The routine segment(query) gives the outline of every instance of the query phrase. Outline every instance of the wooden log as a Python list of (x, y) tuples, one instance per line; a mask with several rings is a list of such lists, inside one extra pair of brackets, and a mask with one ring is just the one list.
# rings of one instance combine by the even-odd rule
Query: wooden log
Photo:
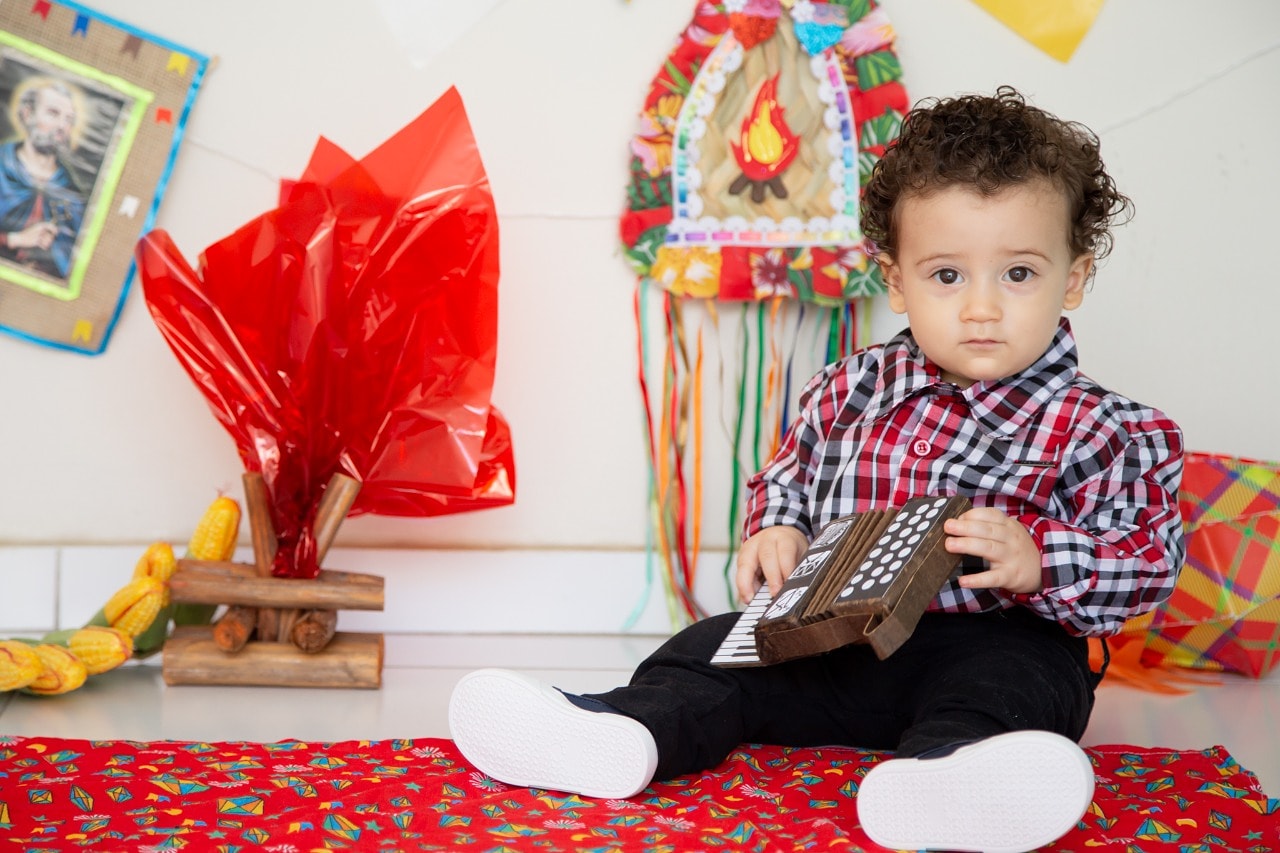
[(317, 565), (322, 564), (341, 524), (345, 519), (361, 488), (361, 482), (341, 473), (334, 473), (328, 483), (317, 508), (313, 530), (317, 552)]
[[(259, 577), (270, 577), (278, 547), (278, 540), (270, 514), (269, 499), (264, 479), (259, 472), (247, 472), (241, 477), (246, 505), (246, 513), (249, 520), (255, 565)], [(261, 640), (276, 640), (280, 618), (279, 609), (271, 607), (260, 607), (257, 619), (257, 637)]]
[(270, 576), (278, 547), (278, 541), (270, 515), (269, 500), (264, 479), (258, 472), (246, 472), (241, 479), (245, 496), (246, 512), (249, 520), (255, 565), (260, 576)]
[(323, 569), (315, 579), (259, 577), (255, 566), (243, 563), (189, 560), (178, 560), (178, 567), (170, 581), (173, 600), (186, 603), (235, 604), (263, 607), (370, 610), (382, 610), (385, 602), (385, 583), (382, 576)]
[[(323, 563), (341, 525), (359, 493), (361, 482), (336, 471), (327, 484), (316, 512), (313, 533), (316, 544), (318, 566)], [(336, 633), (337, 611), (314, 609), (281, 614), (281, 622), (278, 628), (278, 640), (283, 641), (287, 639), (304, 652), (313, 653), (324, 647)]]
[(335, 610), (306, 610), (293, 626), (290, 633), (290, 639), (294, 646), (306, 653), (313, 654), (325, 648), (335, 635), (338, 615)]
[(258, 619), (258, 608), (234, 605), (227, 608), (221, 617), (214, 623), (212, 635), (215, 643), (223, 652), (232, 653), (240, 651), (253, 635)]
[(304, 653), (289, 643), (250, 642), (236, 655), (226, 655), (215, 645), (208, 626), (186, 626), (176, 629), (165, 645), (162, 674), (167, 685), (187, 685), (276, 686), (326, 688), (380, 688), (384, 642), (381, 634), (339, 632), (325, 648), (314, 654)]

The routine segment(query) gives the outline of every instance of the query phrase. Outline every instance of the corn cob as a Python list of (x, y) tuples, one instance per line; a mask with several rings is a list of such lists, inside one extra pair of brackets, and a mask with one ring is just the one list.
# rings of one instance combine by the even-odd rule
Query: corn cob
[(97, 675), (119, 666), (131, 657), (133, 652), (133, 639), (118, 628), (95, 626), (88, 626), (75, 631), (67, 640), (67, 645), (71, 652), (85, 664), (88, 676)]
[(43, 670), (43, 663), (30, 644), (17, 640), (2, 640), (0, 644), (0, 691), (7, 691), (25, 687), (35, 680)]
[(52, 643), (42, 643), (33, 647), (43, 665), (41, 674), (24, 689), (39, 695), (57, 695), (75, 690), (83, 684), (88, 674), (85, 664), (66, 647)]
[[(233, 499), (226, 496), (219, 496), (210, 504), (197, 526), (189, 542), (186, 559), (222, 561), (230, 560), (234, 554), (241, 517), (240, 505)], [(210, 625), (217, 608), (209, 604), (180, 603), (175, 605), (171, 615), (175, 625)]]
[(165, 584), (162, 606), (169, 604), (169, 595), (168, 582), (176, 568), (176, 559), (172, 546), (166, 542), (155, 542), (147, 548), (136, 564), (133, 575), (134, 579), (146, 576), (153, 577)]
[(219, 496), (210, 505), (198, 524), (188, 544), (187, 559), (224, 561), (230, 559), (234, 552), (238, 536), (241, 513), (239, 504), (232, 498), (225, 496)]
[(161, 603), (166, 585), (155, 578), (147, 576), (133, 579), (115, 593), (103, 607), (103, 613), (109, 626), (120, 630), (132, 638), (137, 636), (147, 629), (155, 620), (161, 608)]

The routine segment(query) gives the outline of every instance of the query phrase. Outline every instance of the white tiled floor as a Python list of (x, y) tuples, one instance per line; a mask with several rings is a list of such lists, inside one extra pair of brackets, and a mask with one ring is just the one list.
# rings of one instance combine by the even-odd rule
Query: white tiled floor
[[(101, 739), (226, 741), (327, 740), (448, 737), (446, 710), (449, 693), (460, 675), (485, 665), (519, 669), (575, 692), (601, 691), (625, 682), (633, 668), (663, 639), (658, 636), (447, 635), (388, 635), (383, 684), (380, 690), (326, 690), (226, 687), (167, 687), (161, 679), (159, 659), (136, 663), (91, 679), (83, 689), (61, 697), (39, 698), (21, 694), (0, 694), (0, 734)], [(1084, 745), (1115, 743), (1184, 749), (1224, 745), (1239, 762), (1257, 775), (1266, 794), (1280, 798), (1280, 670), (1259, 680), (1223, 675), (1220, 683), (1183, 696), (1155, 695), (1108, 683), (1103, 686)]]

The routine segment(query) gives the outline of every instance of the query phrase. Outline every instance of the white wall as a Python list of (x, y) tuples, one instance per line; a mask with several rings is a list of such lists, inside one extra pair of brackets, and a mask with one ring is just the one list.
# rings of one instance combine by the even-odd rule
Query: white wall
[[(320, 134), (361, 157), (455, 84), (463, 96), (489, 173), (501, 221), (502, 272), (496, 403), (512, 422), (520, 491), (513, 507), (428, 520), (357, 518), (346, 523), (337, 542), (348, 547), (635, 549), (643, 547), (646, 473), (634, 360), (633, 277), (616, 249), (630, 134), (648, 84), (694, 9), (691, 0), (510, 0), (478, 4), (422, 0), (346, 3), (335, 0), (95, 0), (94, 8), (218, 59), (196, 107), (158, 222), (190, 257), (273, 205), (279, 179), (298, 174)], [(1183, 425), (1190, 448), (1280, 459), (1272, 341), (1280, 328), (1280, 294), (1273, 257), (1280, 172), (1275, 151), (1280, 132), (1280, 5), (1271, 0), (1110, 0), (1071, 63), (1061, 64), (1028, 45), (968, 0), (885, 0), (913, 98), (1016, 85), (1040, 106), (1086, 123), (1101, 133), (1106, 162), (1139, 209), (1075, 320), (1085, 370), (1121, 391), (1163, 408)], [(239, 496), (240, 466), (233, 447), (152, 324), (135, 285), (106, 353), (94, 359), (0, 337), (0, 546), (182, 542), (218, 489)], [(723, 548), (728, 462), (723, 449), (709, 449), (708, 539)], [(381, 9), (429, 9), (438, 29), (390, 22)], [(896, 331), (896, 319), (879, 306), (874, 327), (881, 333)], [(454, 32), (458, 39), (430, 56), (430, 42)]]

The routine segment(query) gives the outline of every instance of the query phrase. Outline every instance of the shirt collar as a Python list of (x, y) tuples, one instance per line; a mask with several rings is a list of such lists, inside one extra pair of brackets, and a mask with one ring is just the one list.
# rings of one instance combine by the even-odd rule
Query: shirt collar
[(959, 389), (943, 380), (940, 369), (924, 356), (908, 328), (886, 343), (883, 365), (875, 393), (864, 412), (868, 418), (878, 418), (912, 396), (931, 390), (955, 392), (966, 400), (976, 421), (991, 435), (1007, 437), (1015, 433), (1050, 399), (1078, 374), (1078, 352), (1068, 319), (1062, 318), (1054, 338), (1042, 356), (1026, 369), (1013, 376), (975, 383), (967, 389)]

